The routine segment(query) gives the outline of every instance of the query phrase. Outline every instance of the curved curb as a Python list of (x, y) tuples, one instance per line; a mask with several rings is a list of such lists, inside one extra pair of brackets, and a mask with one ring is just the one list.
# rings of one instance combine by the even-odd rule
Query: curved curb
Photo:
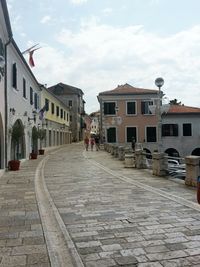
[[(49, 158), (49, 154), (41, 161), (37, 167), (35, 174), (35, 189), (37, 202), (41, 219), (45, 237), (47, 245), (47, 249), (49, 254), (51, 265), (57, 267), (61, 266), (66, 267), (83, 267), (84, 265), (67, 230), (63, 221), (50, 195), (45, 183), (44, 178), (44, 167)], [(52, 153), (56, 153), (56, 151)]]

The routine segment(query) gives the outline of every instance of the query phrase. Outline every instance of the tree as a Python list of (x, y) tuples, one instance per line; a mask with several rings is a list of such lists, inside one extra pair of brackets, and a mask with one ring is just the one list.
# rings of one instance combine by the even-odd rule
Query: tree
[(13, 143), (14, 147), (13, 145), (14, 151), (14, 160), (19, 160), (19, 151), (20, 139), (23, 137), (24, 133), (24, 129), (23, 125), (21, 125), (18, 121), (12, 126), (11, 131), (11, 135)]
[(175, 98), (176, 99), (170, 100), (169, 104), (170, 102), (170, 105), (185, 105), (180, 102), (182, 101), (177, 102), (179, 101)]
[(39, 129), (38, 132), (38, 137), (40, 140), (40, 149), (42, 149), (43, 140), (46, 138), (46, 130), (42, 128), (43, 129)]

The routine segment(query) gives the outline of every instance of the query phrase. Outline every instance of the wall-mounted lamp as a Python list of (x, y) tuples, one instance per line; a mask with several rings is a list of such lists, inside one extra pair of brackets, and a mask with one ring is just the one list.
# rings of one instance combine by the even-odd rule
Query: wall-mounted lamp
[(42, 127), (44, 127), (44, 126), (48, 127), (48, 120), (46, 120), (42, 122)]
[(14, 108), (10, 108), (10, 112), (14, 117), (16, 110)]
[(65, 126), (67, 125), (63, 124), (60, 128), (61, 129), (65, 129)]
[(33, 118), (28, 117), (28, 121), (29, 123), (32, 119), (33, 120), (35, 124), (36, 122), (36, 114), (33, 114)]

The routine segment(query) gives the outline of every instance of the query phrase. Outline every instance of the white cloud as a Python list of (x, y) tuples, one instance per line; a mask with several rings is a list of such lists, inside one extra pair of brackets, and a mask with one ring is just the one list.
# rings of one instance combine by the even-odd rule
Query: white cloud
[(171, 99), (176, 98), (186, 105), (196, 106), (200, 106), (199, 90), (200, 86), (199, 72), (200, 66), (200, 60), (199, 56), (200, 52), (200, 25), (173, 35), (164, 37), (146, 32), (144, 28), (140, 25), (121, 28), (116, 28), (106, 25), (101, 25), (94, 18), (82, 24), (79, 32), (75, 33), (67, 29), (62, 29), (58, 35), (57, 40), (63, 47), (62, 51), (47, 46), (40, 50), (35, 54), (35, 58), (38, 68), (35, 69), (39, 81), (46, 83), (48, 80), (50, 84), (62, 82), (76, 86), (80, 88), (85, 92), (86, 106), (88, 113), (99, 108), (96, 98), (99, 92), (115, 88), (119, 84), (123, 84), (127, 82), (134, 86), (144, 88), (155, 89), (154, 81), (158, 76), (162, 76), (165, 80), (165, 84), (163, 88), (164, 93)]
[(108, 16), (109, 15), (113, 12), (112, 8), (104, 8), (106, 9), (102, 9), (104, 10), (102, 11), (104, 15)]
[(89, 0), (70, 0), (71, 3), (76, 5), (80, 5), (87, 2)]
[(51, 19), (51, 16), (47, 15), (45, 16), (39, 21), (43, 24), (45, 24), (51, 21), (52, 17)]

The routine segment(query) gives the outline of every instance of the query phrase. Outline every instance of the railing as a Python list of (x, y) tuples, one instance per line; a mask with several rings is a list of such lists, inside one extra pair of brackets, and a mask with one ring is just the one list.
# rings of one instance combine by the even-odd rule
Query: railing
[[(174, 157), (166, 156), (168, 164), (167, 172), (169, 176), (180, 179), (184, 180), (186, 176), (186, 170), (185, 159), (183, 158), (178, 157)], [(144, 162), (145, 163), (144, 165), (147, 169), (151, 169), (152, 171), (152, 166), (153, 162), (152, 158), (152, 154), (144, 152), (142, 154), (146, 156), (146, 158)]]
[(167, 157), (168, 159), (168, 172), (169, 176), (173, 176), (172, 177), (180, 179), (185, 180), (186, 174), (186, 169), (185, 160), (184, 158), (176, 157)]
[[(184, 158), (176, 157), (164, 156), (164, 158), (161, 158), (162, 162), (162, 164), (158, 161), (161, 159), (155, 158), (158, 160), (154, 162), (153, 156), (152, 154), (147, 152), (141, 148), (135, 150), (134, 162), (136, 163), (131, 166), (137, 168), (142, 169), (142, 168), (151, 170), (152, 171), (154, 175), (169, 176), (175, 178), (184, 180), (186, 176), (186, 169), (185, 160)], [(112, 144), (104, 144), (104, 147), (106, 151), (112, 153), (110, 154), (116, 157), (120, 160), (125, 160), (125, 154), (129, 156), (133, 151), (130, 147), (118, 146), (120, 145)], [(159, 167), (159, 170), (162, 170), (159, 174), (155, 173), (156, 166), (159, 166), (156, 164), (160, 164), (163, 165)], [(154, 169), (153, 171), (153, 167), (154, 165)]]

